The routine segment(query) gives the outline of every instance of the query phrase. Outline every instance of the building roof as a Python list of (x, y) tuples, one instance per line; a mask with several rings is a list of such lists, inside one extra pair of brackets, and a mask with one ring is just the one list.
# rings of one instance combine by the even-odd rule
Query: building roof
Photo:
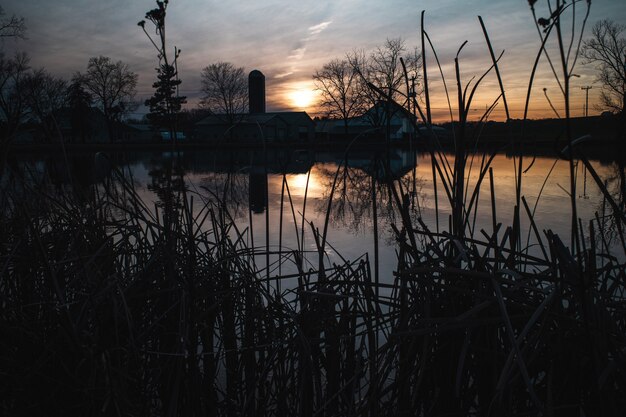
[[(280, 117), (276, 114), (262, 113), (256, 113), (254, 114), (239, 114), (235, 116), (236, 120), (236, 124), (265, 124), (274, 119), (285, 121)], [(213, 114), (203, 119), (196, 123), (196, 125), (219, 125), (230, 124), (226, 116), (227, 115), (223, 115)]]
[[(245, 114), (236, 114), (237, 124), (265, 124), (275, 119), (280, 120), (284, 123), (292, 125), (304, 122), (307, 123), (313, 124), (314, 122), (306, 112), (302, 111), (303, 112), (273, 112)], [(196, 123), (196, 125), (215, 125), (230, 124), (227, 119), (226, 115), (213, 114)]]
[(298, 112), (292, 112), (287, 111), (283, 112), (269, 112), (263, 113), (267, 115), (272, 115), (279, 116), (290, 124), (295, 124), (295, 123), (304, 121), (307, 123), (314, 123), (310, 116), (304, 111)]
[(154, 126), (146, 124), (130, 123), (125, 123), (125, 126), (131, 129), (132, 129), (145, 132), (151, 132), (156, 130)]

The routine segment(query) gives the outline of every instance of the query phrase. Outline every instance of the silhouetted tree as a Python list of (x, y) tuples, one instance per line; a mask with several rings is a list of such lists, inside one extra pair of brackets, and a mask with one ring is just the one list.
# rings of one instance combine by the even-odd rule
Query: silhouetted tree
[(89, 116), (91, 111), (92, 97), (83, 87), (79, 79), (73, 79), (72, 82), (68, 88), (68, 104), (70, 112), (70, 121), (72, 132), (72, 140), (75, 141), (79, 139), (81, 143), (85, 143), (86, 139), (89, 135)]
[(210, 115), (210, 111), (206, 109), (200, 108), (191, 108), (187, 109), (184, 109), (179, 113), (178, 118), (178, 124), (179, 128), (183, 131), (188, 131), (193, 130), (193, 126), (198, 122), (202, 120)]
[(73, 79), (79, 80), (84, 87), (92, 96), (96, 104), (101, 108), (107, 121), (110, 140), (113, 141), (115, 134), (114, 125), (121, 120), (123, 116), (135, 108), (136, 104), (133, 100), (135, 98), (138, 75), (130, 70), (128, 65), (120, 61), (112, 62), (111, 58), (103, 56), (89, 58), (86, 74), (77, 73)]
[(3, 126), (2, 133), (2, 141), (3, 148), (12, 140), (20, 125), (29, 111), (24, 95), (24, 80), (29, 69), (29, 58), (26, 53), (17, 53), (14, 57), (8, 59), (0, 54), (0, 114)]
[[(368, 107), (373, 107), (382, 100), (378, 92), (367, 86), (371, 84), (381, 91), (388, 97), (404, 106), (407, 101), (404, 72), (401, 61), (403, 59), (407, 69), (407, 76), (419, 85), (420, 75), (421, 55), (416, 48), (408, 53), (405, 42), (402, 38), (387, 39), (383, 45), (379, 46), (368, 54), (361, 51), (355, 51), (348, 55), (349, 62), (361, 76), (361, 81), (367, 85), (363, 87), (364, 101)], [(373, 126), (381, 126), (389, 123), (391, 118), (398, 108), (387, 102), (383, 113), (371, 112), (367, 113)]]
[(625, 113), (626, 107), (626, 39), (623, 35), (626, 25), (616, 23), (610, 20), (601, 20), (595, 24), (592, 30), (592, 38), (583, 43), (582, 55), (588, 63), (596, 64), (598, 71), (597, 81), (602, 82), (601, 103), (602, 109)]
[[(26, 73), (29, 59), (26, 53), (16, 53), (14, 58), (6, 58), (0, 49), (0, 177), (2, 176), (8, 153), (8, 145), (15, 135), (22, 120), (28, 111), (21, 94), (21, 80)], [(0, 38), (24, 38), (25, 29), (24, 18), (13, 15), (6, 17), (3, 9), (0, 5)]]
[(23, 38), (26, 30), (24, 19), (23, 17), (17, 17), (16, 15), (12, 15), (9, 17), (4, 17), (5, 13), (2, 7), (0, 5), (0, 38), (12, 37), (16, 37)]
[(201, 106), (211, 111), (211, 113), (224, 118), (230, 124), (234, 124), (248, 108), (248, 101), (247, 80), (243, 67), (235, 67), (232, 63), (226, 62), (217, 62), (206, 67), (202, 70), (201, 77), (203, 99), (202, 97)]
[(365, 109), (363, 85), (357, 73), (354, 68), (347, 59), (340, 60), (334, 59), (326, 64), (313, 75), (314, 83), (321, 96), (320, 106), (324, 111), (327, 117), (343, 119), (344, 123), (344, 132), (348, 134), (348, 119), (363, 113)]
[(23, 82), (23, 95), (30, 112), (40, 123), (45, 135), (46, 139), (51, 140), (55, 139), (63, 140), (57, 121), (58, 112), (66, 106), (68, 97), (67, 83), (65, 80), (53, 76), (44, 69), (40, 69), (26, 75)]
[(178, 92), (178, 88), (181, 82), (178, 78), (177, 63), (180, 54), (180, 50), (174, 47), (174, 60), (170, 62), (167, 52), (165, 30), (165, 22), (168, 0), (163, 1), (156, 1), (158, 7), (147, 12), (145, 18), (153, 24), (157, 38), (156, 42), (146, 30), (145, 21), (141, 20), (138, 24), (142, 29), (158, 52), (159, 67), (157, 69), (157, 80), (153, 85), (155, 92), (153, 96), (144, 103), (150, 108), (149, 120), (157, 126), (167, 128), (174, 143), (175, 143), (177, 124), (177, 117), (182, 107), (186, 100), (185, 96), (179, 96)]

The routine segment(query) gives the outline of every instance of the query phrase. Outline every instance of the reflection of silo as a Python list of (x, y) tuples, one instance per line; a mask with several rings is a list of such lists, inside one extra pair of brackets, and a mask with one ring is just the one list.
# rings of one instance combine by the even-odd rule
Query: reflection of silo
[(265, 113), (265, 76), (259, 70), (254, 70), (250, 72), (248, 79), (249, 101), (249, 113)]
[(257, 214), (263, 213), (265, 208), (267, 207), (267, 191), (268, 183), (266, 171), (259, 167), (252, 167), (249, 173), (249, 206), (251, 211)]

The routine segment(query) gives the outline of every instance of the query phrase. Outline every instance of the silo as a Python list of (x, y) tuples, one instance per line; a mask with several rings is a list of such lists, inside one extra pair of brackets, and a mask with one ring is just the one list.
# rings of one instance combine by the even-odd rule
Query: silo
[(250, 72), (248, 79), (249, 99), (249, 113), (265, 113), (265, 76), (259, 70), (254, 70)]

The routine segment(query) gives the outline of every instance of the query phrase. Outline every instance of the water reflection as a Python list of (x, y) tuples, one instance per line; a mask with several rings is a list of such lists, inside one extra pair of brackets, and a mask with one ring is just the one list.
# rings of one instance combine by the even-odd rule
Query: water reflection
[[(405, 150), (338, 152), (315, 152), (308, 150), (257, 150), (205, 151), (172, 153), (144, 152), (108, 155), (105, 161), (135, 184), (148, 205), (167, 206), (181, 204), (177, 197), (183, 189), (197, 195), (196, 205), (209, 200), (222, 202), (231, 217), (236, 218), (241, 230), (248, 228), (259, 237), (268, 234), (267, 245), (293, 247), (305, 245), (312, 250), (314, 241), (305, 222), (322, 229), (328, 224), (328, 239), (343, 256), (355, 258), (366, 252), (380, 251), (381, 262), (390, 272), (395, 266), (397, 245), (390, 226), (401, 224), (397, 208), (400, 204), (408, 207), (413, 226), (421, 219), (430, 230), (445, 230), (451, 213), (450, 205), (441, 197), (442, 185), (433, 183), (430, 156)], [(45, 184), (52, 189), (70, 191), (79, 199), (88, 200), (97, 185), (107, 178), (109, 168), (103, 170), (96, 154), (60, 155), (44, 157), (25, 157), (13, 159), (2, 178), (2, 189), (19, 189), (17, 178)], [(569, 225), (567, 184), (570, 179), (566, 162), (539, 156), (523, 179), (523, 192), (540, 230), (549, 229), (567, 236)], [(601, 193), (582, 164), (578, 164), (579, 214), (584, 226), (594, 219), (598, 237), (609, 245), (612, 237), (618, 236), (610, 216), (603, 216), (609, 210)], [(494, 193), (499, 222), (506, 226), (512, 222), (515, 193), (515, 169), (512, 157), (502, 154), (495, 157), (491, 165), (494, 172)], [(625, 177), (623, 164), (616, 162), (602, 163), (595, 161), (593, 165), (620, 206), (625, 207)], [(491, 191), (484, 185), (476, 204), (472, 230), (477, 236), (482, 229), (490, 230), (492, 222)], [(475, 186), (478, 178), (477, 163), (465, 173), (469, 187)], [(535, 242), (528, 221), (525, 217), (521, 223), (526, 232), (525, 240), (531, 248)], [(437, 186), (439, 191), (439, 202), (435, 205)]]
[(268, 182), (267, 173), (264, 168), (256, 167), (252, 167), (249, 172), (249, 203), (250, 210), (256, 214), (260, 214), (264, 212), (267, 207)]

